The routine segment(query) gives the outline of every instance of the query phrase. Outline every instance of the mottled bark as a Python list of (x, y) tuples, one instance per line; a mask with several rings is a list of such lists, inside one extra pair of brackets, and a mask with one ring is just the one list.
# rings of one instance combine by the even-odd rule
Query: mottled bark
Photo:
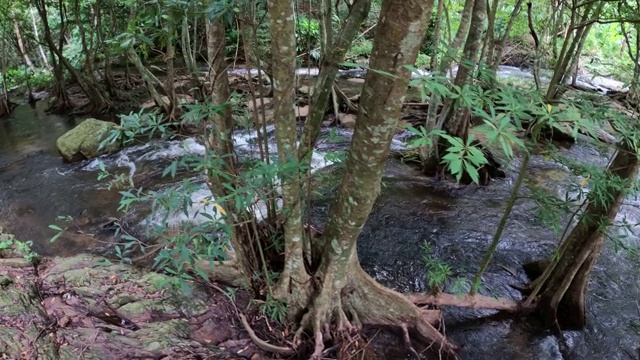
[(516, 4), (515, 4), (511, 14), (503, 35), (496, 46), (496, 48), (492, 53), (488, 54), (487, 59), (490, 69), (493, 73), (494, 78), (501, 60), (503, 52), (506, 42), (509, 37), (510, 32), (515, 22), (515, 20), (521, 9), (524, 0), (516, 0)]
[[(183, 18), (181, 29), (181, 47), (185, 65), (191, 74), (192, 87), (194, 90), (194, 98), (200, 101), (204, 100), (204, 94), (205, 92), (204, 85), (200, 78), (200, 72), (193, 54), (195, 51), (192, 46), (189, 31), (189, 18), (186, 13)], [(193, 20), (194, 32), (196, 31), (197, 23), (197, 16)]]
[[(95, 85), (85, 79), (82, 75), (64, 56), (62, 50), (62, 40), (57, 47), (51, 38), (51, 33), (47, 19), (47, 15), (46, 6), (44, 0), (35, 1), (37, 10), (42, 20), (45, 33), (45, 40), (56, 57), (58, 61), (58, 65), (63, 65), (71, 75), (81, 88), (89, 100), (92, 107), (91, 111), (100, 112), (106, 111), (110, 108), (111, 103)], [(61, 0), (59, 2), (59, 10), (61, 13), (61, 26), (64, 30), (64, 5)], [(61, 41), (64, 36), (61, 34)]]
[[(43, 0), (34, 1), (35, 7), (41, 19), (44, 33), (45, 42), (49, 45), (49, 49), (51, 56), (51, 61), (55, 80), (54, 89), (54, 95), (55, 103), (50, 108), (57, 112), (63, 112), (72, 106), (67, 91), (66, 93), (65, 82), (63, 72), (63, 66), (59, 60), (56, 60), (55, 46), (49, 25), (46, 7), (46, 2)], [(59, 30), (60, 34), (58, 42), (58, 49), (62, 51), (64, 44), (64, 34), (66, 27), (64, 16), (64, 10), (63, 3), (59, 0), (60, 26)]]
[(438, 6), (436, 16), (435, 26), (433, 34), (431, 54), (430, 64), (430, 68), (433, 72), (437, 69), (438, 61), (437, 57), (441, 39), (442, 19), (445, 7), (444, 0), (438, 0)]
[[(585, 298), (589, 278), (600, 252), (608, 226), (614, 220), (629, 189), (636, 179), (638, 170), (638, 156), (634, 147), (623, 141), (618, 147), (617, 151), (607, 170), (610, 181), (609, 196), (603, 201), (588, 195), (586, 208), (578, 223), (561, 245), (558, 251), (559, 256), (549, 261), (544, 273), (531, 284), (532, 292), (524, 304), (525, 307), (533, 303), (543, 315), (547, 325), (551, 326), (559, 321), (560, 325), (567, 328), (583, 328), (585, 324)], [(620, 184), (620, 180), (624, 181), (625, 186), (620, 187), (612, 184)]]
[[(295, 97), (295, 69), (296, 53), (294, 0), (269, 0), (271, 31), (272, 74), (274, 114), (279, 165), (283, 165), (297, 162), (297, 134), (296, 117), (294, 109)], [(290, 306), (304, 306), (309, 279), (304, 266), (302, 213), (300, 171), (281, 171), (281, 179), (283, 206), (282, 212), (286, 215), (283, 226), (285, 237), (285, 263), (276, 295), (281, 298), (288, 299)]]
[[(362, 324), (396, 326), (403, 329), (407, 334), (409, 329), (442, 347), (445, 352), (453, 351), (456, 347), (451, 344), (425, 320), (423, 312), (403, 296), (379, 285), (360, 268), (356, 248), (356, 241), (379, 193), (381, 177), (406, 93), (410, 74), (405, 65), (414, 64), (425, 33), (425, 28), (433, 8), (433, 1), (413, 0), (388, 0), (383, 3), (379, 22), (376, 31), (370, 67), (381, 72), (369, 71), (366, 78), (359, 107), (358, 118), (346, 160), (346, 169), (322, 237), (322, 251), (316, 273), (321, 287), (313, 297), (307, 313), (303, 317), (301, 330), (312, 329), (315, 340), (315, 350), (312, 358), (320, 359), (324, 346), (324, 334), (327, 324), (334, 324), (335, 338)], [(301, 332), (296, 335), (299, 341)]]
[(8, 97), (7, 81), (3, 81), (7, 78), (7, 48), (6, 41), (0, 40), (1, 47), (0, 48), (0, 69), (2, 77), (2, 87), (0, 90), (0, 119), (10, 114), (11, 109)]
[(597, 18), (602, 10), (605, 2), (588, 2), (581, 8), (583, 12), (582, 16), (578, 19), (577, 9), (574, 9), (569, 26), (570, 31), (566, 35), (551, 79), (548, 88), (545, 98), (546, 102), (554, 102), (561, 98), (564, 93), (566, 88), (567, 76), (570, 76), (570, 68), (575, 58), (579, 56), (577, 49), (582, 39), (588, 37), (589, 26), (582, 26), (574, 29), (575, 24), (582, 24), (589, 23), (589, 20)]

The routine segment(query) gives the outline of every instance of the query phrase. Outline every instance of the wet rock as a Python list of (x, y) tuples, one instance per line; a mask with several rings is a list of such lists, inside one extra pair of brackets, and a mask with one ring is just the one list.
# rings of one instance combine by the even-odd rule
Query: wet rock
[(339, 121), (341, 125), (347, 128), (354, 128), (356, 123), (356, 116), (352, 114), (341, 114), (343, 113), (339, 114)]
[(74, 128), (58, 138), (56, 144), (59, 152), (65, 160), (70, 162), (94, 158), (100, 155), (117, 151), (120, 147), (117, 142), (109, 144), (100, 149), (101, 142), (107, 137), (109, 132), (118, 126), (113, 123), (91, 118), (84, 121)]
[(309, 106), (307, 105), (303, 106), (299, 106), (295, 108), (295, 113), (296, 117), (300, 119), (304, 119), (308, 116), (309, 112)]

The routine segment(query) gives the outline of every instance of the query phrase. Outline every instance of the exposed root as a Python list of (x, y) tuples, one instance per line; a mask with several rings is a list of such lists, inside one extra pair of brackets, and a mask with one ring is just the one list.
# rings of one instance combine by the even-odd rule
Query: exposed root
[(272, 353), (276, 353), (285, 356), (290, 356), (295, 354), (295, 350), (291, 348), (272, 345), (265, 341), (261, 339), (257, 336), (244, 315), (239, 313), (238, 314), (245, 329), (256, 346), (265, 351)]
[(468, 295), (459, 296), (453, 294), (441, 293), (436, 295), (413, 294), (407, 295), (408, 299), (417, 305), (424, 306), (424, 305), (439, 306), (452, 306), (465, 307), (479, 309), (492, 309), (513, 312), (518, 312), (523, 310), (522, 304), (520, 302), (509, 299), (501, 298), (495, 298), (476, 294), (472, 296)]
[(340, 291), (326, 284), (333, 284), (333, 281), (324, 281), (325, 285), (313, 300), (308, 312), (304, 314), (294, 339), (294, 344), (298, 347), (305, 331), (309, 331), (313, 335), (315, 343), (313, 353), (309, 359), (320, 360), (325, 352), (325, 342), (332, 339), (338, 346), (338, 354), (353, 354), (358, 352), (360, 347), (364, 346), (364, 342), (347, 340), (358, 338), (362, 324), (400, 329), (408, 351), (417, 356), (418, 354), (411, 344), (410, 334), (415, 334), (422, 340), (445, 353), (454, 356), (458, 348), (433, 326), (441, 321), (440, 311), (421, 309), (404, 296), (378, 284), (358, 266), (354, 269), (350, 269), (346, 284)]
[(410, 354), (416, 359), (420, 359), (420, 356), (416, 350), (412, 346), (408, 327), (406, 324), (402, 324), (401, 326), (403, 333), (403, 340)]

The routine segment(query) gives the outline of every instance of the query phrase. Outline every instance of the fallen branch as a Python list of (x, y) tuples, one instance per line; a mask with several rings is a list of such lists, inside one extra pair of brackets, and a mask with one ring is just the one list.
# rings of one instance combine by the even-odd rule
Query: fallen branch
[(259, 338), (255, 333), (249, 324), (246, 318), (243, 314), (239, 313), (238, 314), (245, 329), (248, 333), (252, 341), (261, 349), (268, 352), (275, 353), (286, 356), (290, 356), (295, 354), (295, 350), (291, 348), (287, 347), (283, 347), (272, 345), (265, 341)]
[(502, 298), (495, 298), (477, 294), (472, 296), (467, 294), (459, 297), (457, 295), (444, 293), (437, 295), (411, 294), (406, 295), (409, 300), (415, 304), (421, 306), (427, 305), (438, 306), (450, 306), (465, 307), (479, 309), (492, 309), (513, 312), (518, 312), (524, 309), (521, 303), (518, 301)]

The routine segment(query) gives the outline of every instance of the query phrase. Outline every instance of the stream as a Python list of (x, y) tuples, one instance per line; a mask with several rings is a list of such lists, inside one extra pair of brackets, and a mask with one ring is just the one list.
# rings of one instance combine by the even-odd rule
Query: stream
[[(20, 105), (8, 119), (0, 120), (0, 225), (24, 240), (33, 240), (33, 250), (45, 256), (68, 256), (83, 252), (110, 253), (114, 239), (112, 232), (104, 225), (123, 214), (117, 212), (120, 196), (116, 190), (107, 190), (97, 179), (99, 170), (95, 159), (67, 165), (58, 154), (55, 145), (55, 139), (84, 119), (56, 116), (45, 112), (46, 102), (39, 102), (34, 106)], [(363, 267), (380, 282), (399, 291), (423, 291), (427, 288), (421, 246), (428, 241), (436, 256), (450, 265), (455, 272), (452, 277), (472, 278), (491, 240), (508, 198), (520, 164), (517, 160), (507, 172), (506, 178), (493, 181), (487, 187), (461, 186), (425, 177), (396, 159), (389, 159), (383, 180), (383, 190), (358, 241), (358, 250)], [(445, 310), (446, 334), (463, 347), (461, 359), (638, 359), (640, 355), (640, 307), (637, 302), (640, 291), (640, 273), (637, 262), (608, 242), (593, 273), (588, 296), (588, 324), (585, 331), (565, 331), (560, 339), (549, 332), (540, 334), (525, 320), (493, 316), (496, 311), (449, 308)], [(565, 166), (533, 156), (522, 196), (516, 203), (494, 258), (483, 278), (482, 294), (519, 298), (520, 294), (509, 285), (521, 286), (528, 281), (520, 265), (528, 261), (550, 256), (560, 237), (535, 215), (533, 202), (525, 198), (532, 185), (541, 186), (562, 197), (573, 176)], [(191, 137), (184, 140), (158, 140), (136, 145), (100, 159), (110, 171), (124, 172), (133, 176), (137, 184), (152, 189), (179, 188), (179, 181), (160, 177), (162, 170), (173, 160), (187, 154), (202, 154), (205, 148)], [(313, 169), (320, 169), (332, 163), (324, 158), (326, 153), (347, 149), (352, 130), (338, 128), (333, 135), (340, 141), (328, 141), (328, 129), (324, 129), (314, 156)], [(565, 152), (567, 156), (606, 167), (607, 157), (587, 143), (579, 142)], [(126, 218), (132, 228), (141, 228), (150, 222), (157, 222), (161, 215), (152, 213), (149, 207), (138, 206)], [(256, 133), (238, 130), (235, 141), (240, 156), (256, 156)], [(47, 226), (56, 223), (56, 216), (71, 216), (78, 227), (53, 243), (48, 240), (56, 233)], [(629, 223), (640, 223), (640, 200), (630, 197), (621, 209), (618, 219), (626, 218)], [(315, 202), (311, 212), (312, 219), (320, 223), (328, 214), (329, 198)], [(399, 345), (378, 348), (386, 359), (407, 359)], [(407, 133), (401, 133), (395, 137), (392, 148), (403, 149)], [(639, 238), (636, 232), (625, 239), (630, 245), (638, 246)], [(191, 198), (196, 201), (210, 194), (204, 187)], [(169, 219), (174, 224), (187, 218), (177, 213)], [(274, 145), (274, 128), (269, 126), (269, 141)], [(203, 180), (196, 177), (191, 182), (203, 186)]]

